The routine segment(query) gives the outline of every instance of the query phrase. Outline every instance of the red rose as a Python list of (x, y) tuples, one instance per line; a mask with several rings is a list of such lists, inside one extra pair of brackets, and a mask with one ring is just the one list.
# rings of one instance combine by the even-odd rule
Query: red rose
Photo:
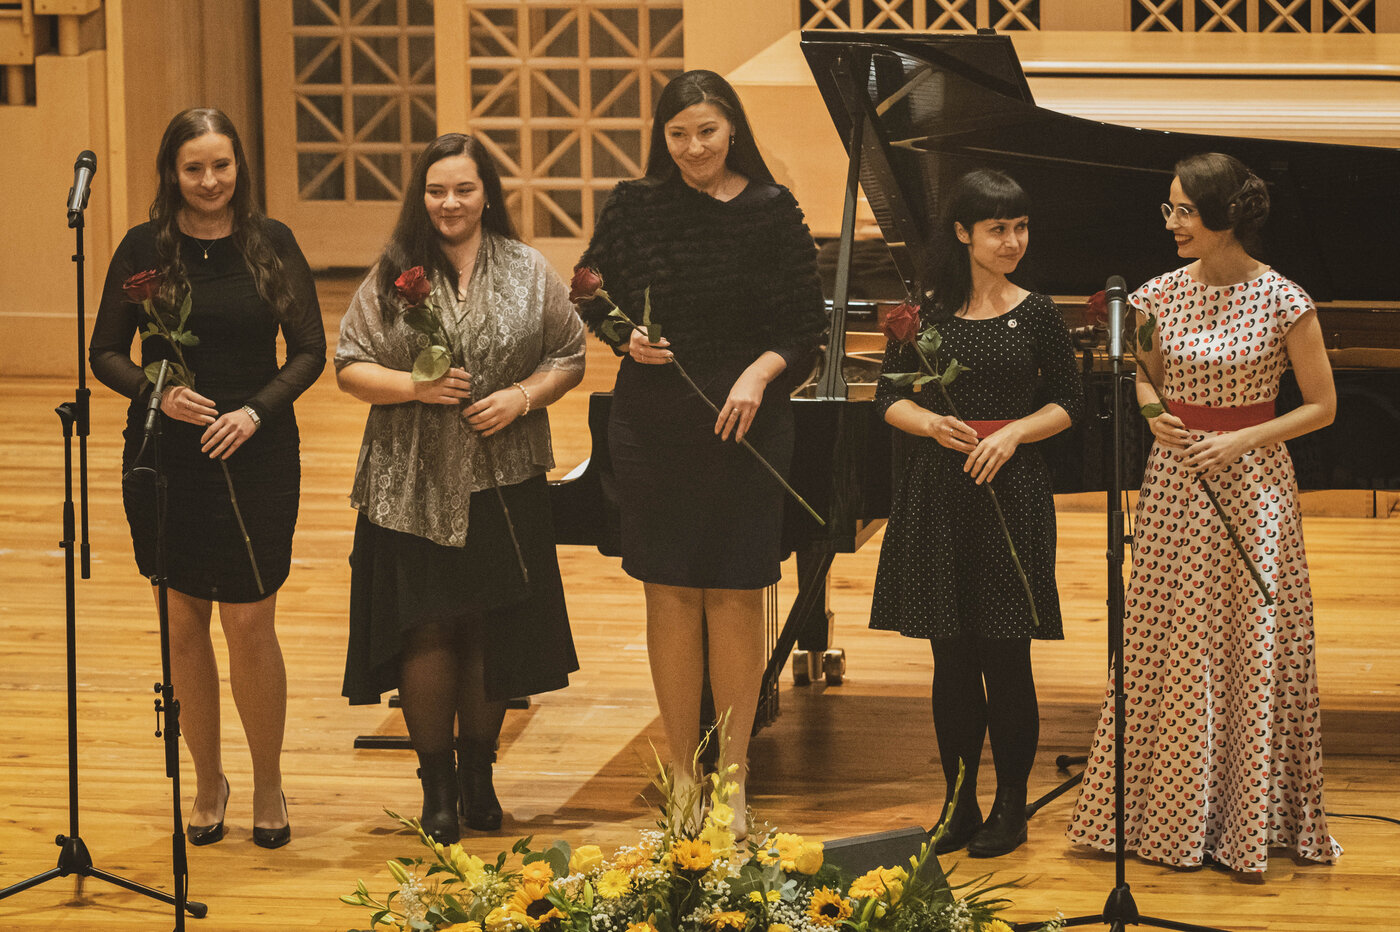
[(395, 282), (395, 286), (400, 296), (406, 301), (409, 306), (418, 306), (428, 297), (431, 291), (431, 285), (422, 266), (415, 266), (403, 272)]
[(919, 328), (919, 309), (913, 302), (905, 301), (888, 312), (880, 323), (880, 329), (889, 340), (902, 344), (912, 343), (917, 339)]
[(153, 268), (134, 274), (124, 281), (122, 287), (127, 297), (130, 302), (139, 304), (152, 299), (156, 296), (163, 281), (163, 272)]
[(1107, 323), (1108, 313), (1105, 291), (1098, 291), (1087, 299), (1084, 310), (1084, 320), (1086, 325), (1094, 327), (1102, 327)]
[(592, 299), (603, 283), (602, 277), (596, 269), (586, 266), (582, 266), (576, 269), (570, 285), (570, 300), (575, 303)]

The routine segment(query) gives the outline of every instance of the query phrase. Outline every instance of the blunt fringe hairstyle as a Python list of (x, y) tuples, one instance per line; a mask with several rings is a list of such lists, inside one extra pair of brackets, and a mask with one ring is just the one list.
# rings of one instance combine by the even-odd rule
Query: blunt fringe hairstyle
[(1188, 157), (1176, 163), (1174, 170), (1184, 192), (1197, 208), (1203, 224), (1209, 229), (1216, 231), (1231, 230), (1247, 252), (1257, 257), (1262, 247), (1262, 229), (1269, 215), (1270, 201), (1266, 185), (1241, 162), (1232, 156), (1216, 152), (1207, 152)]
[(970, 232), (977, 222), (989, 219), (1012, 219), (1030, 215), (1030, 201), (1028, 195), (1014, 179), (1002, 172), (990, 169), (978, 169), (965, 174), (956, 181), (948, 194), (938, 227), (934, 232), (932, 266), (927, 275), (921, 304), (931, 321), (947, 320), (958, 312), (971, 296), (971, 263), (967, 245), (958, 240), (955, 229), (957, 223)]
[(426, 178), (429, 168), (441, 159), (465, 155), (476, 165), (486, 200), (480, 223), (484, 231), (512, 240), (519, 239), (506, 207), (498, 167), (485, 146), (475, 136), (459, 133), (448, 133), (438, 137), (429, 144), (415, 162), (396, 225), (377, 263), (376, 290), (382, 312), (387, 320), (397, 315), (400, 303), (394, 283), (403, 270), (422, 265), (429, 274), (436, 272), (448, 281), (455, 290), (458, 286), (458, 272), (440, 248), (439, 235), (429, 216), (425, 202)]
[(214, 108), (190, 108), (175, 115), (166, 127), (156, 158), (158, 183), (156, 195), (149, 211), (149, 218), (154, 226), (158, 261), (165, 278), (159, 298), (172, 306), (188, 287), (186, 268), (182, 254), (178, 215), (185, 202), (180, 190), (177, 161), (181, 147), (187, 142), (212, 133), (224, 136), (231, 142), (236, 168), (235, 188), (229, 205), (232, 212), (232, 238), (253, 278), (258, 294), (270, 304), (279, 320), (286, 320), (295, 301), (282, 264), (264, 230), (264, 214), (255, 201), (248, 162), (237, 130), (227, 115)]
[(742, 105), (732, 86), (717, 73), (706, 70), (690, 70), (672, 79), (657, 100), (654, 113), (645, 176), (647, 180), (657, 183), (668, 181), (677, 174), (677, 167), (669, 152), (665, 138), (665, 125), (682, 111), (697, 104), (709, 103), (717, 107), (733, 127), (733, 139), (726, 158), (727, 168), (755, 181), (774, 183), (774, 179), (759, 151)]

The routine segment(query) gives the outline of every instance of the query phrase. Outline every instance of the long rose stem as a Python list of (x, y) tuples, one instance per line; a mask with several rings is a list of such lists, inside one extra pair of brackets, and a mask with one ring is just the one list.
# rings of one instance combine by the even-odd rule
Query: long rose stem
[[(1040, 623), (1029, 581), (1020, 561), (997, 497), (990, 481), (981, 484), (988, 494), (1008, 547), (1013, 564), (1027, 597), (1033, 624), (1038, 627)], [(938, 373), (931, 364), (916, 341), (910, 343), (918, 356), (922, 366), (938, 385), (941, 397), (953, 417), (962, 420)]]
[[(260, 595), (266, 595), (265, 590), (251, 542), (236, 496), (230, 473), (225, 460), (220, 459), (219, 463), (228, 491), (229, 499), (250, 563), (251, 570)], [(193, 374), (187, 364), (179, 341), (173, 338), (171, 332), (147, 299), (143, 304), (146, 308), (148, 318), (153, 319), (167, 343), (173, 350), (181, 367), (193, 378)]]
[[(1208, 484), (1203, 475), (1195, 474), (1197, 485), (1203, 491), (1224, 528), (1229, 539), (1244, 562), (1266, 605), (1273, 605), (1275, 601), (1269, 590), (1254, 560), (1245, 549), (1235, 530), (1226, 516), (1222, 505), (1212, 487)], [(1162, 389), (1157, 383), (1145, 362), (1134, 348), (1132, 354), (1139, 371), (1143, 373), (1156, 394), (1164, 412), (1171, 413), (1171, 408)]]
[[(768, 472), (797, 503), (821, 526), (825, 527), (826, 523), (766, 459), (746, 440), (739, 440), (740, 445), (749, 451)], [(700, 399), (718, 416), (720, 410), (700, 389), (673, 355), (670, 361)], [(601, 293), (595, 295), (608, 302), (624, 322), (635, 329), (643, 329), (635, 323), (608, 297)]]
[(481, 447), (488, 469), (492, 477), (492, 488), (496, 493), (524, 582), (528, 585), (529, 581), (528, 572), (523, 554), (504, 495), (496, 481), (496, 471), (489, 439), (473, 432), (460, 415), (461, 406), (459, 406), (458, 424), (472, 437), (481, 441)]

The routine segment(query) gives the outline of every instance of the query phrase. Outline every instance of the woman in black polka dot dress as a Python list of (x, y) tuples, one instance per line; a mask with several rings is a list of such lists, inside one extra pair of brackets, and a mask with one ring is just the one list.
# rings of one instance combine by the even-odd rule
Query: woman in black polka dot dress
[[(1082, 390), (1068, 333), (1054, 302), (1008, 281), (1027, 248), (1029, 200), (1016, 181), (997, 171), (979, 170), (962, 177), (953, 189), (940, 228), (939, 264), (923, 303), (921, 325), (936, 324), (943, 339), (940, 357), (968, 367), (947, 389), (962, 421), (943, 408), (936, 386), (917, 392), (881, 378), (875, 402), (888, 423), (911, 436), (908, 458), (883, 540), (872, 608), (871, 626), (931, 641), (934, 655), (933, 718), (946, 786), (945, 803), (952, 798), (960, 759), (965, 767), (964, 788), (937, 849), (940, 854), (966, 846), (973, 857), (993, 857), (1011, 851), (1026, 839), (1026, 786), (1038, 740), (1039, 721), (1030, 658), (1030, 640), (1063, 638), (1054, 573), (1056, 528), (1049, 472), (1032, 444), (1068, 428), (1082, 407)], [(985, 735), (990, 734), (997, 786), (993, 807), (984, 822), (975, 791)], [(984, 484), (992, 483), (1035, 598), (1035, 617), (1030, 606)], [(892, 342), (885, 353), (884, 373), (916, 372), (919, 360), (911, 348)]]
[[(1233, 157), (1208, 152), (1179, 162), (1163, 212), (1181, 257), (1197, 260), (1148, 282), (1130, 297), (1141, 318), (1155, 318), (1159, 336), (1145, 360), (1172, 409), (1149, 420), (1155, 439), (1137, 506), (1131, 580), (1125, 606), (1125, 845), (1143, 857), (1180, 867), (1198, 867), (1209, 858), (1242, 873), (1265, 871), (1270, 846), (1313, 860), (1332, 863), (1342, 850), (1330, 836), (1323, 806), (1318, 690), (1313, 663), (1312, 603), (1293, 466), (1283, 442), (1332, 422), (1336, 396), (1320, 326), (1309, 295), (1252, 255), (1270, 204), (1264, 183)], [(1068, 835), (1075, 842), (1110, 850), (1114, 837), (1114, 705), (1110, 688)], [(1195, 479), (1198, 472), (1212, 485), (1275, 601), (1267, 605)], [(1291, 363), (1304, 403), (1279, 417), (1273, 411), (1281, 376)], [(1139, 372), (1137, 398), (1145, 406), (1160, 400), (1151, 383)]]

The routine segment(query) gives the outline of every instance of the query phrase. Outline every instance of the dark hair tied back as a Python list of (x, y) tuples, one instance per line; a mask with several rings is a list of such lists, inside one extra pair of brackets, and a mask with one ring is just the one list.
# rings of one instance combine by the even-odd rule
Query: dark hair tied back
[(1208, 152), (1191, 156), (1178, 162), (1174, 170), (1184, 192), (1199, 212), (1202, 222), (1208, 229), (1216, 231), (1231, 230), (1248, 252), (1257, 255), (1261, 244), (1261, 232), (1269, 214), (1270, 201), (1266, 184), (1235, 157), (1222, 153)]

